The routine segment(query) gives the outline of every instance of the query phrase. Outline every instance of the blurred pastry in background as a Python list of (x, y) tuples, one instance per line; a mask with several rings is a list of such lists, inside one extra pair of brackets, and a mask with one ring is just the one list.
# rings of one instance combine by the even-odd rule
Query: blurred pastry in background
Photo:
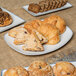
[(9, 13), (2, 11), (0, 11), (0, 27), (7, 26), (13, 22), (13, 20)]
[(53, 73), (54, 71), (55, 76), (76, 76), (76, 68), (73, 64), (68, 62), (63, 61), (61, 62), (57, 62), (53, 68)]
[(29, 4), (28, 10), (35, 13), (43, 12), (54, 9), (59, 8), (65, 5), (68, 1), (69, 0), (41, 0), (43, 1), (38, 1), (40, 2), (36, 4), (34, 3)]
[(76, 68), (72, 63), (64, 61), (57, 62), (54, 66), (54, 63), (52, 66), (54, 67), (52, 67), (47, 63), (43, 61), (38, 61), (40, 60), (36, 61), (33, 61), (30, 65), (30, 67), (29, 65), (27, 70), (20, 66), (13, 67), (8, 69), (5, 71), (3, 76), (76, 76)]
[(53, 71), (51, 66), (45, 62), (43, 61), (35, 61), (32, 63), (31, 64), (28, 69), (29, 75), (30, 76), (53, 76)]
[(29, 76), (28, 71), (27, 73), (26, 69), (22, 68), (24, 67), (18, 66), (17, 67), (9, 68), (4, 74), (4, 76)]
[(28, 10), (34, 12), (34, 13), (38, 13), (40, 9), (40, 6), (37, 4), (32, 3), (30, 4), (29, 5)]

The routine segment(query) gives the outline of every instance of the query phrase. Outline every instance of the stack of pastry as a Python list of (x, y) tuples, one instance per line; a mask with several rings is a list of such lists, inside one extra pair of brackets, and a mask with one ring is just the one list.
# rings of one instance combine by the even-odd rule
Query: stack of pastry
[(49, 17), (44, 19), (44, 21), (39, 20), (35, 20), (28, 22), (23, 26), (25, 27), (19, 26), (21, 27), (17, 27), (9, 31), (8, 35), (16, 39), (14, 39), (14, 44), (18, 45), (22, 45), (23, 44), (22, 50), (23, 48), (23, 50), (32, 51), (43, 51), (44, 50), (43, 46), (44, 44), (53, 45), (57, 44), (60, 40), (60, 34), (64, 33), (65, 29), (66, 29), (66, 25), (64, 19), (63, 20), (60, 16), (54, 15), (53, 15)]
[(31, 64), (28, 68), (27, 70), (20, 66), (8, 69), (4, 74), (4, 76), (76, 76), (76, 68), (72, 63), (66, 62), (65, 61), (56, 63), (56, 65), (54, 65), (53, 69), (50, 65), (43, 61), (35, 61), (32, 63)]
[(13, 21), (11, 16), (6, 12), (2, 11), (1, 7), (0, 9), (0, 27), (6, 26), (12, 23), (12, 21)]
[(37, 4), (33, 3), (29, 4), (28, 10), (34, 12), (35, 13), (47, 11), (53, 9), (59, 8), (65, 5), (68, 1), (69, 0), (45, 0), (41, 1)]

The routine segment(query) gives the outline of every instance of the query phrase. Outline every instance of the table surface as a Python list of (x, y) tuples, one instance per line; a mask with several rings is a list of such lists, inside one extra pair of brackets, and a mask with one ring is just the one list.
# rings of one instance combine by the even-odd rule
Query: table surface
[(52, 13), (45, 15), (37, 17), (34, 17), (32, 16), (23, 9), (22, 6), (26, 5), (32, 2), (36, 2), (40, 0), (0, 0), (0, 6), (1, 6), (6, 9), (12, 12), (25, 20), (28, 21), (35, 19), (43, 19), (50, 16), (52, 14), (56, 14), (64, 18), (66, 22), (67, 25), (71, 28), (74, 33), (74, 34), (71, 40), (63, 47), (59, 49), (54, 52), (44, 55), (40, 56), (26, 56), (19, 53), (15, 51), (8, 46), (4, 40), (4, 34), (5, 34), (9, 31), (6, 31), (2, 33), (0, 33), (0, 70), (2, 69), (9, 68), (14, 66), (18, 66), (19, 65), (25, 67), (23, 66), (28, 66), (32, 61), (37, 60), (41, 60), (45, 61), (49, 63), (54, 63), (58, 61), (64, 61), (62, 60), (67, 61), (76, 61), (76, 0), (69, 0), (69, 1), (73, 6), (74, 7), (64, 10), (60, 11), (53, 13)]

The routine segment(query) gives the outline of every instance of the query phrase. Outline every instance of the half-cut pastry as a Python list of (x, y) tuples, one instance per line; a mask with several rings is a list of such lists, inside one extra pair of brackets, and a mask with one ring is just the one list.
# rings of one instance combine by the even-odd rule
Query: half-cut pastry
[(2, 11), (0, 11), (0, 27), (7, 26), (13, 22), (13, 20), (9, 13)]
[(61, 62), (55, 63), (57, 64), (53, 67), (53, 71), (55, 75), (56, 76), (76, 76), (76, 69), (74, 65), (68, 62), (63, 61)]
[(59, 29), (60, 33), (60, 34), (64, 33), (64, 32), (66, 28), (66, 24), (64, 20), (64, 18), (63, 20), (60, 16), (54, 15), (53, 15), (49, 17), (44, 19), (44, 23), (48, 23), (52, 24), (52, 22), (57, 21), (55, 26)]
[(43, 51), (44, 49), (42, 45), (35, 32), (32, 32), (31, 35), (29, 35), (23, 47), (22, 46), (23, 50), (28, 51)]
[(35, 29), (36, 34), (38, 37), (42, 45), (43, 44), (44, 44), (48, 42), (47, 38), (45, 37), (40, 33), (36, 30)]
[(54, 25), (50, 24), (44, 24), (40, 26), (37, 30), (47, 38), (48, 40), (47, 44), (52, 45), (56, 44), (60, 41), (59, 32), (59, 31)]
[(27, 31), (25, 32), (24, 30), (24, 32), (20, 32), (17, 34), (15, 39), (14, 40), (14, 44), (18, 45), (23, 44), (24, 44), (27, 39), (27, 37), (31, 34)]
[[(34, 28), (35, 26), (33, 25), (38, 25), (33, 22), (35, 21), (31, 22), (33, 21), (26, 23), (24, 26), (25, 29), (30, 30), (32, 30), (37, 33), (35, 34), (37, 35), (39, 39), (42, 44), (46, 43), (48, 40), (39, 32)], [(34, 26), (34, 27), (33, 28), (33, 26)]]
[(10, 30), (8, 33), (9, 36), (16, 38), (17, 34), (21, 32), (23, 32), (27, 33), (28, 32), (24, 27), (20, 26), (18, 27), (16, 27)]
[(45, 62), (43, 61), (35, 61), (32, 63), (31, 64), (28, 69), (29, 73), (29, 76), (53, 76), (53, 71), (51, 66)]
[(4, 76), (29, 76), (28, 72), (25, 70), (27, 69), (25, 69), (20, 66), (12, 68), (11, 68), (7, 70), (4, 74)]

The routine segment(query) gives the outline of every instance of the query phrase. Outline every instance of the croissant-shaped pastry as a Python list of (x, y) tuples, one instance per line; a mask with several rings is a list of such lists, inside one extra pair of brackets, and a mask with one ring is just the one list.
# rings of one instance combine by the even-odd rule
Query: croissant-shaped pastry
[(53, 15), (49, 17), (44, 19), (44, 23), (50, 23), (50, 24), (55, 21), (56, 21), (56, 25), (55, 26), (59, 29), (60, 33), (61, 34), (65, 32), (66, 28), (66, 24), (64, 20), (64, 19), (59, 16), (55, 15)]

